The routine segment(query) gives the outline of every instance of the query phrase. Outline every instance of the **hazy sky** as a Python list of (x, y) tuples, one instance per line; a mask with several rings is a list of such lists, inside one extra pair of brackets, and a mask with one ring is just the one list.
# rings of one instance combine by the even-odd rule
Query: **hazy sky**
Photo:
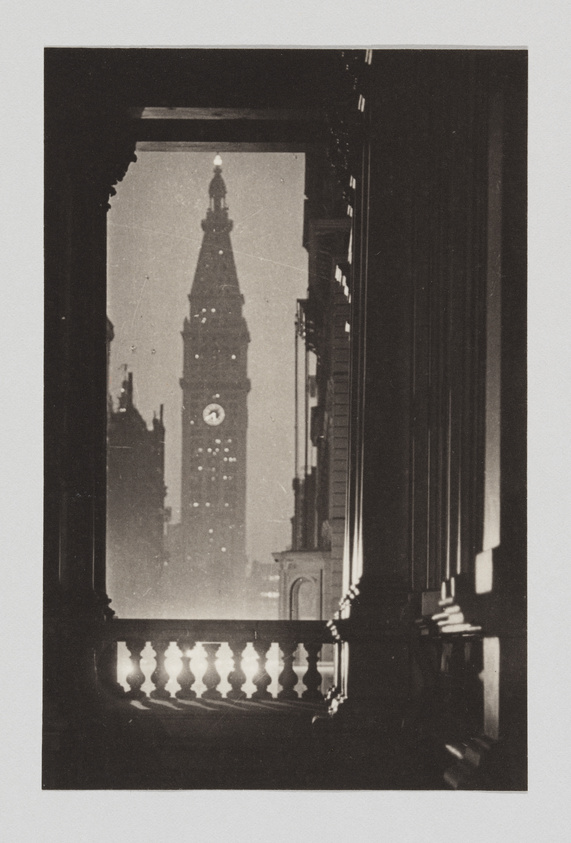
[[(231, 238), (250, 336), (248, 365), (252, 388), (249, 394), (247, 535), (247, 552), (256, 559), (271, 561), (271, 552), (289, 546), (293, 497), (291, 486), (294, 469), (294, 324), (296, 299), (307, 294), (307, 254), (302, 247), (304, 179), (304, 155), (289, 153), (227, 153), (222, 156), (230, 218), (235, 222)], [(138, 152), (138, 162), (132, 165), (118, 188), (108, 215), (108, 314), (114, 325), (110, 372), (111, 395), (118, 396), (124, 362), (134, 373), (134, 401), (148, 425), (161, 403), (165, 404), (167, 505), (173, 508), (173, 522), (179, 521), (181, 442), (182, 325), (189, 308), (188, 299), (202, 237), (201, 222), (208, 206), (208, 186), (213, 174), (213, 153), (175, 152)]]

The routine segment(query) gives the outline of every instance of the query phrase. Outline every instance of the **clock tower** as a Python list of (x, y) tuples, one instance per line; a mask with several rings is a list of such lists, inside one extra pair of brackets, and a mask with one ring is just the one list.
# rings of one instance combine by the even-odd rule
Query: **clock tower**
[(213, 177), (209, 187), (209, 206), (202, 224), (204, 234), (190, 296), (190, 315), (185, 319), (182, 333), (184, 350), (182, 389), (182, 471), (180, 548), (188, 595), (189, 613), (195, 617), (235, 617), (240, 610), (246, 563), (245, 539), (247, 400), (250, 384), (247, 374), (247, 352), (250, 339), (242, 308), (245, 300), (240, 292), (230, 237), (232, 222), (229, 218), (220, 156), (215, 156)]

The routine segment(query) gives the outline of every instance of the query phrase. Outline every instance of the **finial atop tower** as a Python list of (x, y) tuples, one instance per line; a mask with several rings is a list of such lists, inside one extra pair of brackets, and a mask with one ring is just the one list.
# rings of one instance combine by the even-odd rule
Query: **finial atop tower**
[(225, 203), (226, 189), (224, 181), (221, 174), (222, 170), (221, 171), (222, 160), (219, 154), (216, 154), (214, 161), (214, 176), (211, 181), (209, 188), (209, 195), (211, 199), (211, 210), (215, 212), (226, 208)]

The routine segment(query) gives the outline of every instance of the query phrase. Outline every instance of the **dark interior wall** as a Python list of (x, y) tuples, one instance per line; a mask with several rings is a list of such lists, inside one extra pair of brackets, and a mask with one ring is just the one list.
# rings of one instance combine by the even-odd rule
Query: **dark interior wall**
[[(46, 67), (49, 98), (64, 90), (74, 96), (78, 108), (91, 99), (127, 104), (131, 107), (230, 107), (250, 109), (313, 108), (329, 98), (328, 76), (333, 55), (340, 51), (284, 49), (197, 49), (87, 48), (46, 49)], [(68, 100), (66, 110), (74, 105)]]
[[(360, 140), (364, 155), (351, 163), (358, 182), (354, 234), (358, 247), (352, 270), (352, 395), (349, 529), (352, 541), (353, 586), (334, 629), (351, 652), (344, 662), (343, 696), (355, 697), (378, 718), (395, 703), (400, 713), (417, 692), (423, 720), (432, 705), (441, 735), (461, 735), (464, 742), (476, 732), (515, 737), (508, 776), (521, 787), (525, 777), (525, 599), (521, 587), (525, 570), (525, 292), (526, 213), (525, 168), (527, 54), (523, 51), (378, 51), (360, 86), (366, 102)], [(461, 607), (458, 615), (474, 632), (469, 655), (460, 628), (440, 635), (436, 624), (423, 630), (435, 646), (423, 664), (426, 672), (416, 689), (409, 619), (436, 614), (443, 585)], [(476, 569), (486, 551), (493, 571), (493, 586), (476, 593)], [(492, 680), (495, 646), (501, 655), (497, 689)], [(485, 716), (484, 697), (501, 712), (498, 720)]]
[[(368, 194), (366, 308), (366, 368), (361, 399), (365, 426), (364, 501), (366, 552), (378, 557), (383, 578), (411, 590), (438, 589), (442, 580), (459, 573), (469, 578), (473, 589), (474, 559), (483, 546), (483, 511), (488, 247), (488, 224), (501, 228), (502, 293), (501, 388), (502, 426), (513, 435), (502, 434), (502, 530), (514, 552), (522, 552), (525, 497), (525, 221), (526, 55), (524, 51), (417, 51), (403, 56), (390, 51), (375, 54), (368, 87), (370, 162)], [(503, 131), (501, 220), (489, 219), (491, 113), (498, 96), (505, 105), (499, 130)]]

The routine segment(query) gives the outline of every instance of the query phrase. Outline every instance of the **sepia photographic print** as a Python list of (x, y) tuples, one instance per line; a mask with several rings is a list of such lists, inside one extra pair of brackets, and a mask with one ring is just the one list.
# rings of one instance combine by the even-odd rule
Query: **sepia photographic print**
[(51, 48), (45, 50), (45, 518), (43, 696), (43, 788), (49, 790), (459, 790), (522, 791), (527, 790), (526, 485), (527, 50), (521, 49)]

